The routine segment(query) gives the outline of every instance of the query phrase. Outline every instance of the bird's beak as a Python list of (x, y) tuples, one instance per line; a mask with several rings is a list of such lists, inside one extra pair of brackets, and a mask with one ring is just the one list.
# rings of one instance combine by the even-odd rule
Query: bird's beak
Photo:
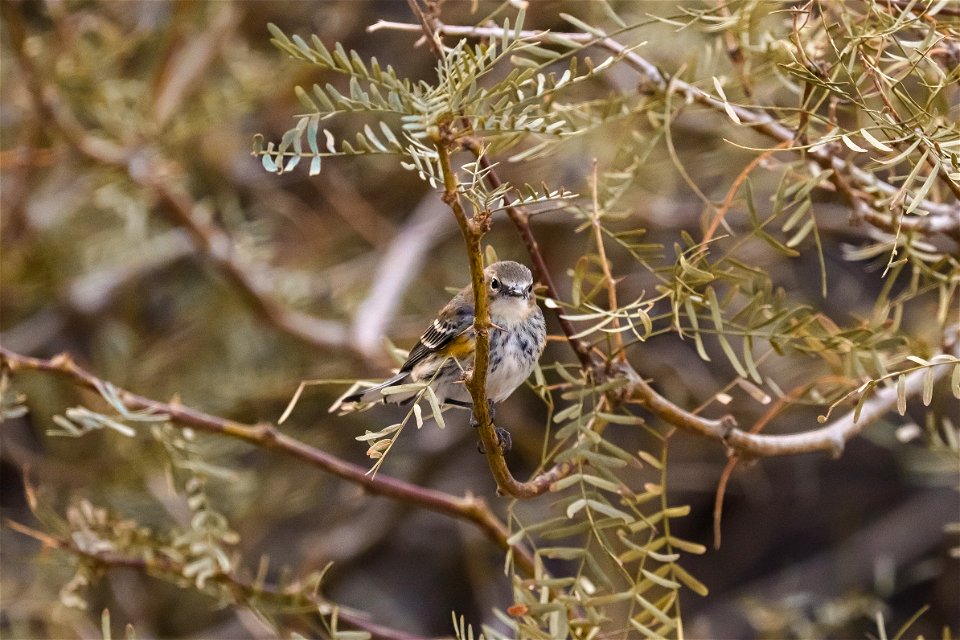
[(513, 297), (522, 298), (526, 297), (525, 287), (509, 287), (504, 289), (504, 293), (509, 296)]

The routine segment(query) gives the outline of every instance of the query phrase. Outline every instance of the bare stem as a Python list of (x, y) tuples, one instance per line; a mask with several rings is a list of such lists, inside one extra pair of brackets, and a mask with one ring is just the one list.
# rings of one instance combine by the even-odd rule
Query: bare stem
[(453, 144), (448, 137), (436, 140), (440, 166), (444, 180), (443, 200), (450, 208), (459, 225), (465, 242), (471, 273), (471, 280), (474, 298), (474, 325), (476, 340), (473, 368), (466, 382), (472, 401), (474, 417), (477, 423), (486, 458), (500, 493), (519, 498), (537, 496), (548, 490), (550, 485), (570, 470), (557, 467), (529, 482), (518, 482), (510, 472), (500, 448), (497, 436), (490, 414), (486, 396), (486, 382), (489, 353), (489, 329), (491, 325), (484, 274), (481, 241), (485, 232), (483, 214), (468, 218), (458, 198), (458, 182), (450, 157), (450, 148)]

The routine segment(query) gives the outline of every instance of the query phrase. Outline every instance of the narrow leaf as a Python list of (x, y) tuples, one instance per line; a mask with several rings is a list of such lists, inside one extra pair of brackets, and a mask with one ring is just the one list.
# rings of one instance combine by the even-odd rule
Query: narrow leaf
[(701, 582), (695, 578), (678, 564), (674, 563), (672, 566), (674, 577), (687, 587), (702, 597), (706, 597), (709, 592), (708, 588)]
[(900, 416), (905, 415), (907, 402), (905, 385), (906, 379), (905, 374), (899, 374), (897, 382), (897, 410)]
[(932, 401), (935, 380), (933, 367), (929, 367), (925, 369), (923, 376), (922, 401), (925, 406), (929, 406)]

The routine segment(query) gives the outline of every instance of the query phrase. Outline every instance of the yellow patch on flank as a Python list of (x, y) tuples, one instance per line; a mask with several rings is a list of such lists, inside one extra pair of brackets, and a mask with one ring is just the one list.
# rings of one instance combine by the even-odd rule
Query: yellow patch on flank
[(445, 355), (456, 358), (463, 358), (472, 354), (474, 349), (474, 337), (465, 333), (454, 339), (443, 351)]

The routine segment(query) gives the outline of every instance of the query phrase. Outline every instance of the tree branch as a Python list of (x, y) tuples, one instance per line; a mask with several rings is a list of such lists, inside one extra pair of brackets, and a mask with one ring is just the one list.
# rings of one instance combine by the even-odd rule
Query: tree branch
[[(329, 616), (336, 610), (337, 618), (356, 628), (370, 633), (373, 638), (384, 640), (423, 640), (420, 636), (374, 623), (366, 613), (338, 605), (317, 594), (283, 589), (277, 586), (254, 583), (233, 573), (216, 572), (208, 577), (206, 581), (218, 585), (239, 604), (245, 604), (264, 599), (288, 609), (295, 609), (309, 602), (320, 615)], [(91, 551), (77, 546), (72, 540), (43, 532), (8, 519), (4, 523), (11, 529), (38, 541), (45, 547), (64, 551), (104, 569), (119, 568), (134, 569), (156, 577), (166, 578), (176, 584), (181, 584), (186, 571), (186, 565), (163, 555), (153, 553), (150, 557), (111, 551)]]
[(388, 244), (379, 252), (376, 270), (370, 279), (370, 289), (363, 301), (357, 308), (350, 331), (354, 347), (371, 359), (379, 356), (382, 352), (382, 337), (411, 281), (419, 274), (422, 265), (436, 245), (456, 230), (456, 224), (447, 213), (444, 204), (436, 199), (436, 194), (431, 192), (424, 196), (414, 210)]
[[(825, 451), (836, 457), (842, 453), (846, 442), (856, 436), (896, 406), (898, 399), (897, 386), (882, 387), (863, 403), (859, 411), (853, 410), (824, 427), (801, 433), (778, 435), (755, 433), (741, 430), (729, 419), (705, 420), (668, 403), (642, 379), (632, 379), (633, 397), (652, 411), (674, 425), (723, 442), (739, 457), (771, 457)], [(939, 355), (947, 357), (943, 361), (930, 365), (934, 382), (944, 377), (960, 357), (960, 342), (953, 328), (954, 335), (948, 336), (945, 351)], [(904, 396), (911, 397), (922, 392), (928, 367), (923, 367), (905, 375)]]
[(176, 424), (241, 440), (260, 448), (283, 453), (364, 488), (367, 492), (401, 501), (460, 520), (471, 522), (499, 547), (505, 551), (512, 550), (518, 567), (526, 574), (533, 574), (533, 557), (524, 546), (507, 544), (509, 533), (506, 527), (492, 512), (484, 500), (471, 494), (459, 497), (383, 475), (370, 476), (365, 468), (350, 463), (281, 432), (272, 423), (245, 424), (212, 415), (175, 403), (164, 403), (141, 396), (115, 386), (78, 366), (66, 353), (50, 359), (27, 357), (0, 346), (0, 364), (13, 372), (20, 370), (31, 370), (56, 374), (69, 378), (78, 385), (95, 390), (111, 388), (126, 408), (132, 410), (147, 410), (168, 416)]

